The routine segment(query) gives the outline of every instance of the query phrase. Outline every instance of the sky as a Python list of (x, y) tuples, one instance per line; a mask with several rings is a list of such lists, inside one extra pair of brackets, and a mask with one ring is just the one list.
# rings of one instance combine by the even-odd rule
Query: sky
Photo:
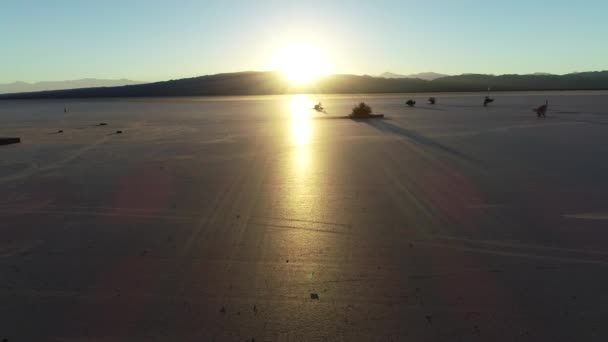
[(477, 73), (495, 74), (544, 72), (559, 73), (608, 69), (608, 0), (561, 1), (557, 0), (495, 1), (491, 0), (311, 1), (284, 1), (106, 0), (1, 0), (0, 8), (0, 83), (78, 79), (86, 77), (112, 79), (125, 78), (142, 81), (155, 81), (247, 70), (271, 70), (276, 67), (275, 59), (286, 46), (297, 44), (313, 47), (322, 53), (332, 72), (375, 75), (387, 71), (404, 74), (431, 71), (448, 74)]

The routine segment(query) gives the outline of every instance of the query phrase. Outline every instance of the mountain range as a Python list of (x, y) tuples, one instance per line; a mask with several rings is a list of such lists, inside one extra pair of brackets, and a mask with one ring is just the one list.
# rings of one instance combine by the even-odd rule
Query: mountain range
[(54, 90), (100, 87), (109, 87), (141, 84), (145, 82), (142, 82), (125, 79), (111, 80), (113, 79), (106, 79), (84, 78), (84, 79), (60, 81), (49, 81), (30, 83), (19, 81), (6, 84), (0, 84), (0, 94), (11, 93), (32, 92)]
[(0, 95), (0, 99), (76, 98), (97, 97), (144, 97), (167, 96), (209, 96), (287, 94), (302, 93), (346, 94), (359, 93), (397, 93), (420, 92), (476, 92), (485, 91), (490, 88), (494, 91), (572, 90), (608, 90), (608, 71), (598, 71), (556, 75), (503, 75), (467, 74), (438, 78), (430, 81), (417, 78), (388, 78), (341, 74), (328, 75), (320, 78), (313, 84), (296, 86), (288, 82), (280, 72), (243, 72), (219, 74), (144, 84), (115, 87), (86, 88)]
[(425, 72), (413, 74), (405, 75), (398, 74), (390, 72), (385, 72), (381, 74), (380, 73), (379, 77), (386, 78), (411, 78), (415, 79), (415, 78), (419, 79), (432, 81), (433, 80), (444, 77), (449, 76), (450, 75), (431, 72)]
[[(416, 78), (424, 80), (428, 80), (430, 81), (441, 78), (450, 76), (450, 75), (432, 72), (425, 72), (406, 75), (399, 74), (390, 72), (385, 72), (377, 76), (384, 78)], [(527, 74), (525, 75), (544, 76), (552, 75), (554, 74), (543, 72), (534, 72), (536, 73)], [(464, 74), (467, 75), (472, 75), (470, 74)]]

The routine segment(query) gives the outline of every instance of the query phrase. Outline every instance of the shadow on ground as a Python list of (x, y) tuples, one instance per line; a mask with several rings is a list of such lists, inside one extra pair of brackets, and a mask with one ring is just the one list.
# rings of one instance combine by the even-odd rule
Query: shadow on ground
[(394, 134), (403, 137), (416, 144), (442, 151), (450, 155), (464, 159), (468, 161), (473, 161), (473, 159), (466, 155), (433, 139), (420, 134), (416, 131), (404, 128), (384, 120), (356, 120), (362, 122), (378, 130)]

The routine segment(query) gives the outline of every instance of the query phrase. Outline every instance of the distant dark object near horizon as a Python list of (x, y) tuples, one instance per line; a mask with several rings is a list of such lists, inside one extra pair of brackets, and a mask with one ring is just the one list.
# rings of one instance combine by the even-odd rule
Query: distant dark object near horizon
[(535, 112), (536, 112), (538, 118), (544, 118), (546, 117), (546, 113), (548, 109), (548, 100), (546, 100), (545, 104), (541, 106), (534, 109), (532, 110)]
[(405, 104), (411, 107), (415, 106), (416, 102), (416, 101), (409, 99), (411, 100), (406, 101), (406, 103)]
[(114, 133), (117, 134), (121, 134), (124, 132), (122, 130), (118, 130)]
[(313, 108), (315, 111), (325, 113), (325, 111), (324, 107), (323, 107), (321, 102), (320, 102), (316, 104), (315, 105)]
[(428, 102), (430, 102), (428, 103), (432, 105), (436, 104), (436, 98), (434, 97), (429, 97)]
[(364, 117), (368, 117), (372, 114), (372, 110), (371, 107), (363, 102), (362, 101), (359, 105), (355, 106), (352, 110), (351, 117), (359, 118)]
[(372, 114), (372, 110), (371, 107), (363, 102), (360, 103), (360, 104), (354, 107), (351, 114), (347, 116), (347, 118), (356, 119), (365, 119), (380, 118), (384, 118), (384, 114)]
[(108, 124), (103, 122), (101, 123), (100, 123), (96, 126), (105, 126)]
[(0, 137), (0, 145), (4, 145), (20, 143), (21, 141), (22, 140), (18, 137)]
[(486, 96), (484, 99), (483, 105), (486, 107), (487, 107), (487, 105), (494, 102), (494, 99), (489, 97), (490, 96)]

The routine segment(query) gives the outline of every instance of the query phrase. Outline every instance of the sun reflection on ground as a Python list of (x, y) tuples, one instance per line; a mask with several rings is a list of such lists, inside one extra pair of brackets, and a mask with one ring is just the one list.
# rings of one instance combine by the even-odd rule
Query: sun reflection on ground
[(290, 101), (289, 107), (291, 118), (291, 131), (292, 141), (295, 146), (304, 146), (310, 143), (312, 134), (311, 127), (310, 116), (313, 105), (312, 100), (306, 95), (299, 94), (301, 95), (294, 95)]
[(290, 194), (288, 200), (284, 203), (287, 203), (293, 216), (301, 219), (309, 216), (311, 208), (310, 204), (307, 199), (310, 195), (311, 190), (310, 185), (312, 175), (311, 173), (313, 166), (313, 154), (311, 142), (313, 132), (311, 119), (313, 103), (312, 99), (307, 95), (293, 95), (289, 100), (288, 104), (290, 133), (289, 137), (291, 149), (290, 150), (290, 163), (289, 172), (286, 174), (291, 184)]

